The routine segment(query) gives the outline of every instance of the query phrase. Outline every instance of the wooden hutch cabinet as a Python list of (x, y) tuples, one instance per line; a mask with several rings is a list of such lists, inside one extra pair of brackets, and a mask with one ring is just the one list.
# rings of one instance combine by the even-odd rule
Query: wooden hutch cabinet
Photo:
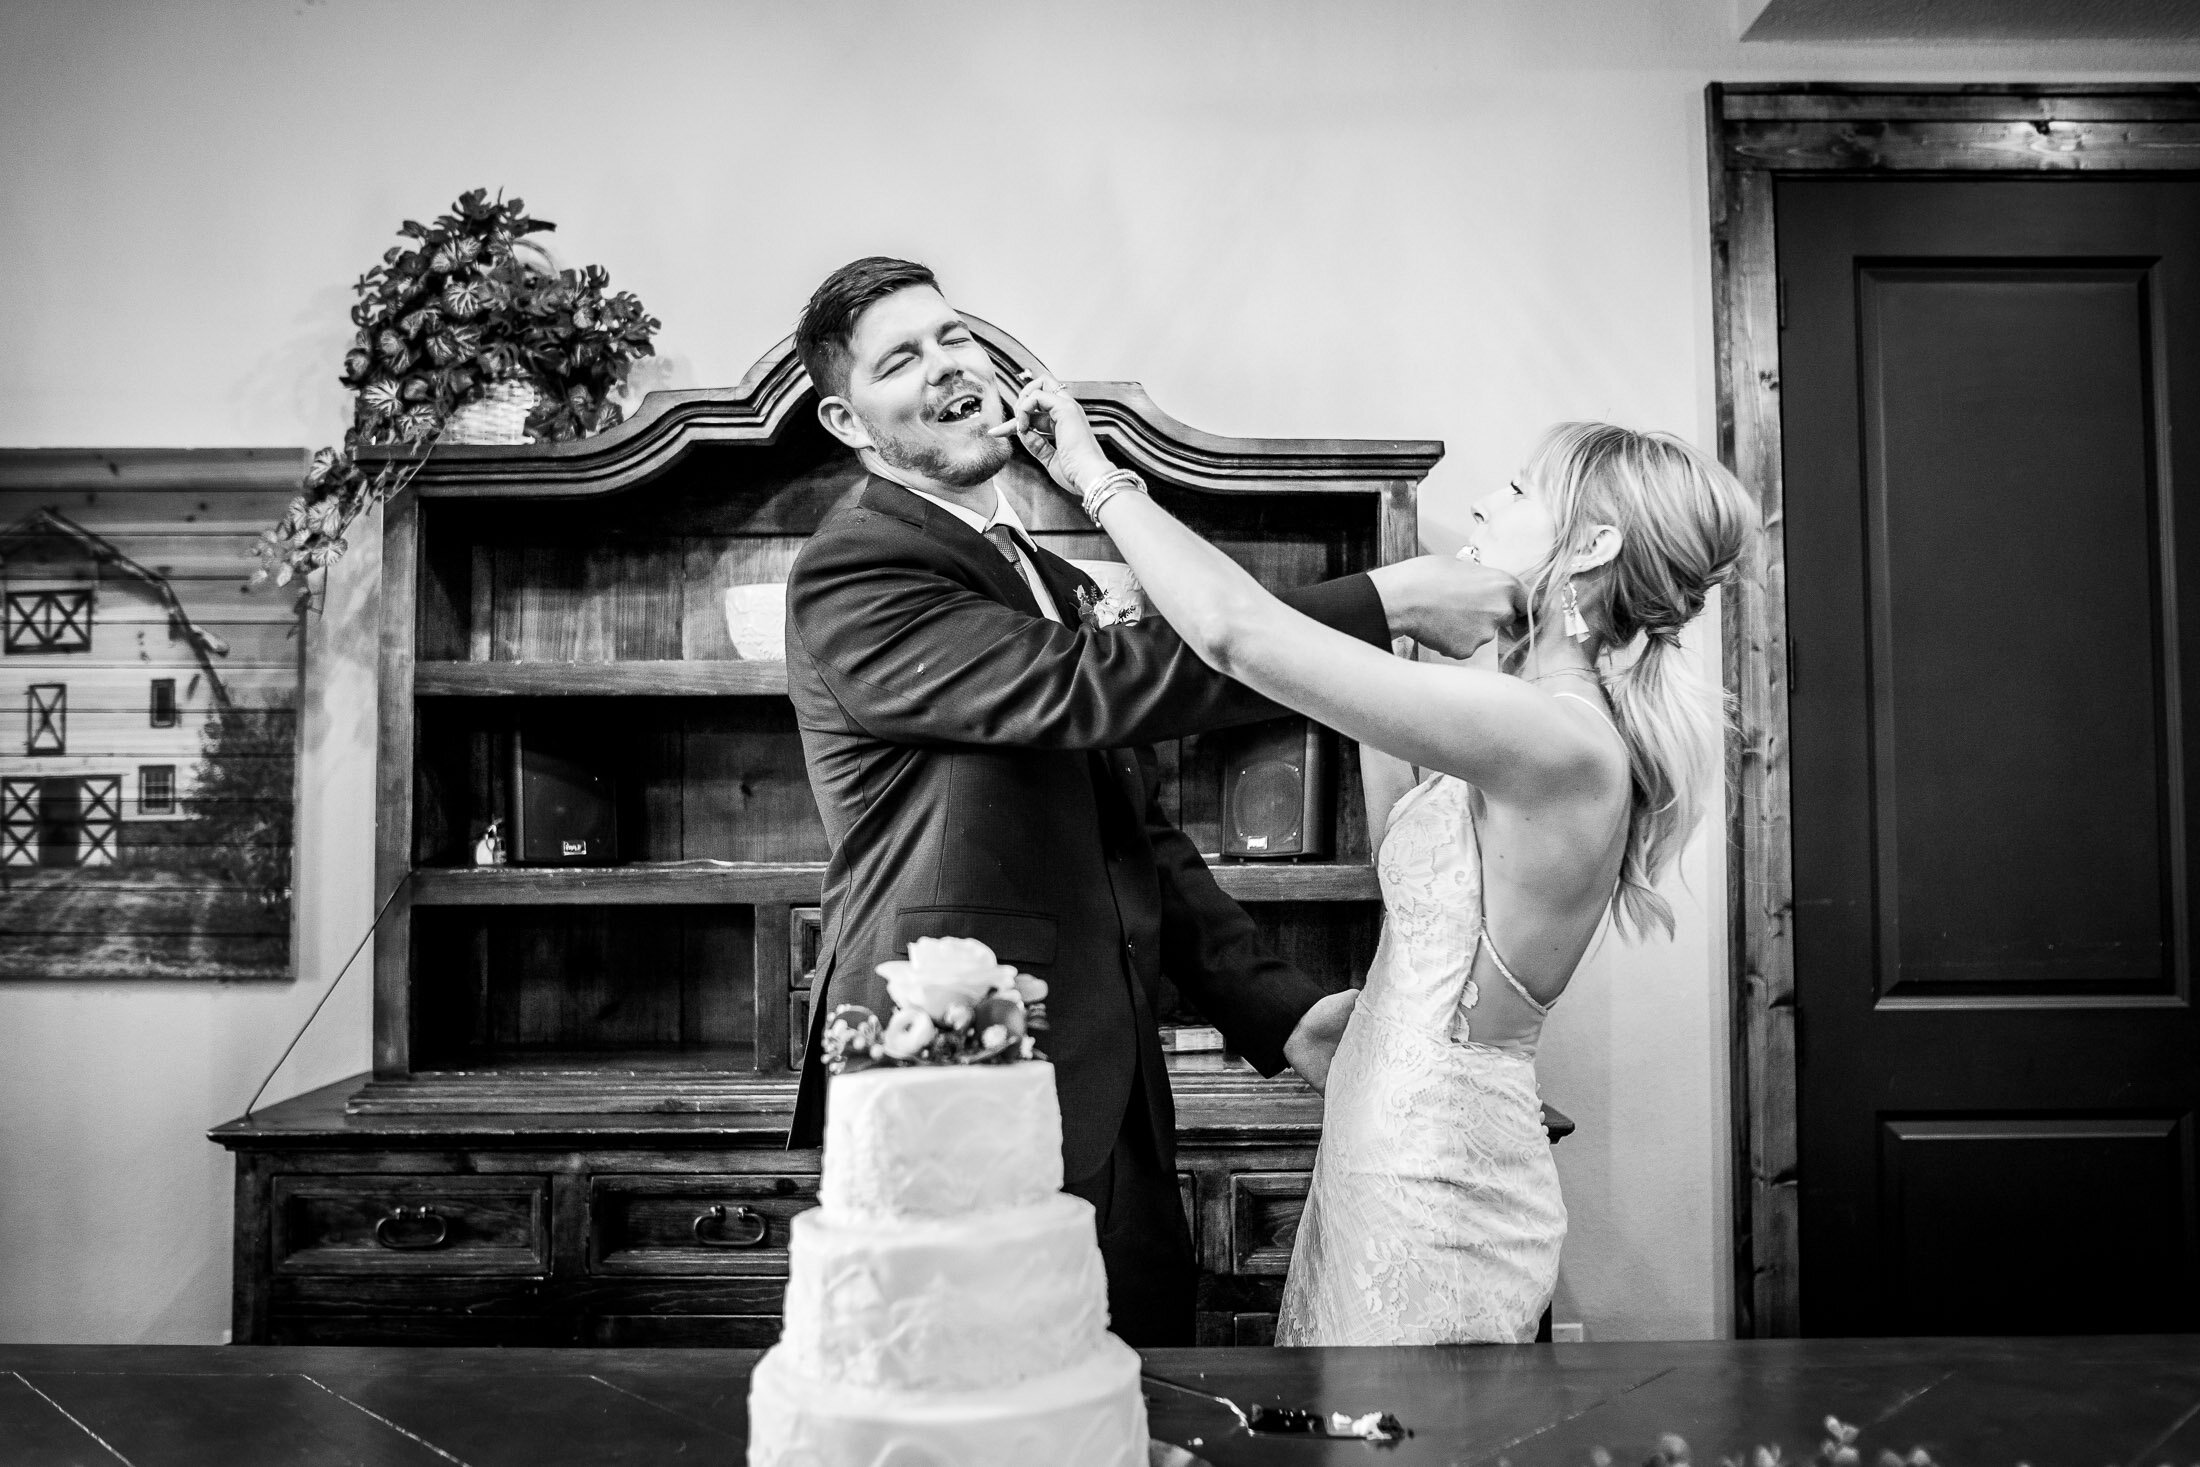
[[(651, 394), (631, 421), (595, 439), (551, 446), (438, 448), (384, 514), (377, 845), (373, 1074), (281, 1103), (211, 1133), (237, 1155), (234, 1340), (260, 1343), (767, 1344), (776, 1338), (790, 1216), (815, 1202), (817, 1153), (786, 1150), (826, 849), (780, 664), (740, 658), (721, 607), (730, 586), (784, 581), (804, 538), (862, 482), (858, 464), (815, 423), (814, 393), (787, 341), (731, 389)], [(1159, 498), (1275, 587), (1344, 575), (1416, 552), (1416, 487), (1443, 451), (1439, 443), (1225, 439), (1175, 423), (1133, 383), (1073, 384), (1113, 458), (1144, 473)], [(1202, 1343), (1266, 1343), (1319, 1130), (1320, 1099), (1289, 1074), (1267, 1081), (1230, 1055), (1174, 1055), (1182, 1190), (1202, 1266)], [(1321, 860), (1214, 862), (1221, 886), (1246, 905), (1273, 947), (1334, 988), (1362, 982), (1381, 912), (1352, 748), (1340, 740), (1330, 788), (1334, 849)], [(590, 748), (615, 778), (617, 861), (583, 867), (475, 866), (472, 848), (491, 817), (511, 824), (515, 742)], [(1165, 804), (1203, 851), (1221, 849), (1222, 770), (1211, 739), (1164, 747)], [(1104, 538), (1019, 455), (1007, 488), (1037, 541), (1068, 557), (1118, 559)], [(1042, 367), (1006, 333), (974, 322), (1005, 376), (1024, 379)]]

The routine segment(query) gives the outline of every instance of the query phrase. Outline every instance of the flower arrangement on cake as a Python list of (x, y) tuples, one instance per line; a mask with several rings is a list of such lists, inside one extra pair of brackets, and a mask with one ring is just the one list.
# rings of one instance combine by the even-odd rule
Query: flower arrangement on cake
[(836, 1075), (877, 1067), (1014, 1063), (1040, 1057), (1035, 1038), (1045, 1030), (1045, 982), (998, 961), (989, 946), (972, 938), (918, 937), (909, 944), (909, 958), (878, 965), (896, 1009), (884, 1025), (870, 1008), (843, 1004), (830, 1013), (821, 1041), (825, 1066)]

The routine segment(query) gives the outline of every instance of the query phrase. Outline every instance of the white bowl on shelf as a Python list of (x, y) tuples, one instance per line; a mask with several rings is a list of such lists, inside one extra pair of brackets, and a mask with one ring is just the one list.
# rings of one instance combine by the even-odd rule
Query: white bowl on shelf
[(741, 660), (783, 662), (785, 658), (785, 623), (786, 583), (743, 583), (726, 589), (723, 594), (728, 633)]

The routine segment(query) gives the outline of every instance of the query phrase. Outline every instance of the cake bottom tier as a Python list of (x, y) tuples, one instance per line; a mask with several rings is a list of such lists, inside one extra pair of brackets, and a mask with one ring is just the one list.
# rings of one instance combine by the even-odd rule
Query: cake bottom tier
[(1073, 1367), (999, 1388), (951, 1392), (864, 1390), (807, 1379), (790, 1368), (786, 1352), (776, 1347), (759, 1360), (751, 1381), (748, 1467), (1144, 1467), (1148, 1460), (1148, 1431), (1137, 1353), (1110, 1335), (1093, 1358)]

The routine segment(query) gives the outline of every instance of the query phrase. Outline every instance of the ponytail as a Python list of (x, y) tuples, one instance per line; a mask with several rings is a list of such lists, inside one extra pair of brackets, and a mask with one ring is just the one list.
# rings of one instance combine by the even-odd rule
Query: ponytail
[[(1605, 653), (1639, 644), (1630, 661), (1606, 674), (1606, 686), (1629, 757), (1631, 786), (1629, 830), (1612, 911), (1615, 925), (1630, 939), (1675, 928), (1670, 904), (1654, 889), (1718, 796), (1729, 700), (1695, 674), (1678, 644), (1680, 631), (1702, 611), (1709, 587), (1732, 578), (1757, 510), (1747, 492), (1728, 470), (1678, 438), (1594, 423), (1568, 423), (1548, 432), (1526, 470), (1551, 498), (1559, 532), (1551, 559), (1531, 577), (1529, 642), (1538, 616), (1554, 615), (1563, 586), (1574, 581), (1582, 615)], [(1575, 550), (1601, 524), (1621, 531), (1621, 548), (1609, 563), (1574, 577), (1566, 568)]]
[(1638, 940), (1656, 928), (1671, 936), (1675, 925), (1670, 905), (1655, 889), (1657, 880), (1676, 858), (1719, 790), (1720, 757), (1727, 721), (1724, 692), (1710, 686), (1691, 669), (1674, 632), (1649, 634), (1634, 661), (1608, 679), (1607, 688), (1629, 757), (1632, 790), (1630, 823), (1612, 918), (1623, 935)]

